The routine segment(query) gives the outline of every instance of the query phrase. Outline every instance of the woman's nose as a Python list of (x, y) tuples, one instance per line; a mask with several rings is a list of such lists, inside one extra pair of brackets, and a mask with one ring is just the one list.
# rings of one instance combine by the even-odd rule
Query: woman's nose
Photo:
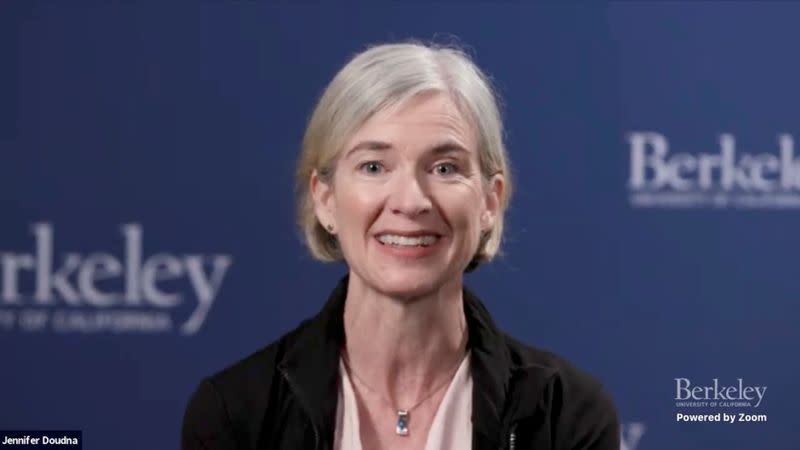
[(395, 214), (401, 214), (410, 217), (414, 217), (429, 212), (432, 208), (432, 200), (425, 184), (416, 173), (406, 173), (398, 177), (392, 185), (389, 201), (388, 200), (390, 210)]

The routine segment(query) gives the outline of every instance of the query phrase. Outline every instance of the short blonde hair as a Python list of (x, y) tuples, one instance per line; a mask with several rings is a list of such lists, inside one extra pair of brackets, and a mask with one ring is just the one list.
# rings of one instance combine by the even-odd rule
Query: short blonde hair
[(482, 237), (475, 255), (467, 268), (468, 272), (482, 262), (491, 260), (498, 254), (503, 233), (504, 217), (511, 195), (511, 180), (497, 96), (488, 77), (476, 66), (464, 51), (456, 47), (408, 42), (373, 46), (353, 57), (336, 75), (324, 91), (313, 112), (305, 132), (296, 173), (297, 209), (298, 223), (311, 254), (320, 261), (335, 261), (343, 258), (335, 236), (329, 233), (317, 219), (309, 184), (312, 173), (316, 169), (321, 182), (331, 183), (337, 159), (347, 139), (361, 127), (375, 113), (404, 102), (419, 94), (431, 92), (446, 92), (476, 129), (478, 136), (478, 159), (484, 182), (499, 173), (504, 176), (505, 182), (494, 227)]

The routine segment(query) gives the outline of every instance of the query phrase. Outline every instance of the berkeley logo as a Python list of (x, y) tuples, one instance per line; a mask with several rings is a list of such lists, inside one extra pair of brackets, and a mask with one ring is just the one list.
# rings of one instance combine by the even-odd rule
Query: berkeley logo
[(707, 207), (764, 208), (775, 209), (800, 208), (800, 159), (795, 158), (793, 137), (788, 134), (781, 134), (777, 136), (778, 153), (737, 154), (735, 137), (730, 134), (721, 134), (718, 141), (719, 151), (714, 153), (682, 153), (670, 154), (669, 142), (664, 135), (654, 132), (637, 131), (627, 134), (630, 154), (630, 171), (628, 183), (631, 206), (649, 208), (690, 208)]
[(737, 378), (735, 384), (727, 385), (721, 384), (717, 378), (712, 379), (713, 384), (692, 386), (691, 381), (687, 378), (675, 378), (676, 386), (676, 392), (675, 396), (676, 406), (693, 407), (759, 407), (764, 397), (768, 386), (753, 386), (745, 385), (743, 378)]
[[(36, 248), (33, 253), (0, 252), (0, 330), (13, 328), (15, 324), (23, 331), (40, 331), (49, 326), (54, 331), (109, 332), (162, 332), (172, 330), (172, 311), (189, 300), (195, 302), (188, 317), (180, 327), (181, 333), (189, 335), (196, 333), (204, 322), (216, 298), (225, 275), (232, 262), (230, 255), (174, 255), (167, 253), (157, 253), (144, 258), (142, 250), (143, 232), (140, 224), (125, 224), (120, 229), (124, 239), (123, 256), (118, 257), (106, 252), (97, 252), (86, 255), (70, 252), (59, 258), (54, 257), (54, 234), (52, 224), (38, 223), (31, 226)], [(192, 296), (174, 287), (182, 280), (188, 281)], [(23, 293), (23, 284), (33, 288)]]

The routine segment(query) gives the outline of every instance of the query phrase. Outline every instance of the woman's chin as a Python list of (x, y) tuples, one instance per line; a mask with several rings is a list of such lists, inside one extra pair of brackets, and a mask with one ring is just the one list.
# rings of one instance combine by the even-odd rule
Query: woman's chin
[(429, 271), (421, 273), (410, 270), (402, 270), (401, 268), (400, 273), (395, 273), (387, 277), (382, 277), (380, 281), (376, 287), (387, 296), (400, 299), (413, 299), (430, 294), (440, 289), (444, 282), (444, 277), (436, 276)]

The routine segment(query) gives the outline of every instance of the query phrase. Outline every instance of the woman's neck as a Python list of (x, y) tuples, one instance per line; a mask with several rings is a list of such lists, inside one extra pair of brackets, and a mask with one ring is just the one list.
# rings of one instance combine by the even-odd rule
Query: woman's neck
[(410, 300), (391, 298), (370, 287), (354, 274), (350, 275), (344, 315), (344, 325), (346, 338), (345, 353), (350, 369), (362, 382), (399, 408), (407, 408), (435, 388), (448, 380), (464, 357), (467, 341), (466, 321), (463, 306), (461, 280), (456, 280), (424, 296)]

